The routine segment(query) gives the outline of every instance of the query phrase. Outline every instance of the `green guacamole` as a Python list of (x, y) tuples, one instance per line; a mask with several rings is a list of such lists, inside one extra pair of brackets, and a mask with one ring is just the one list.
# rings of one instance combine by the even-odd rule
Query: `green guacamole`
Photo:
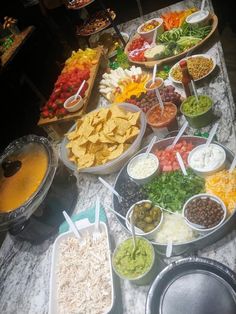
[(152, 246), (145, 239), (136, 237), (136, 242), (137, 244), (135, 253), (132, 257), (133, 246), (133, 242), (132, 238), (125, 240), (118, 248), (113, 258), (113, 265), (115, 269), (120, 275), (129, 279), (133, 279), (137, 278), (142, 275), (150, 269), (152, 265), (154, 257), (154, 254)]
[(196, 116), (202, 114), (208, 110), (212, 105), (212, 99), (207, 96), (198, 96), (199, 100), (200, 101), (197, 101), (195, 96), (190, 96), (183, 102), (181, 107), (181, 111), (188, 116)]

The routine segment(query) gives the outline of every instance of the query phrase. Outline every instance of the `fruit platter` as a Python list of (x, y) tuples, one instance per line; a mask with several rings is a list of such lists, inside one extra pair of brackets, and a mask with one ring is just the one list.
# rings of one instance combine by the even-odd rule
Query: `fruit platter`
[[(58, 77), (48, 101), (41, 109), (41, 116), (38, 124), (43, 126), (60, 121), (69, 121), (79, 117), (85, 112), (92, 89), (97, 73), (99, 67), (102, 51), (100, 47), (92, 49), (88, 48), (84, 50), (79, 49), (77, 52), (73, 51), (71, 57), (65, 61), (65, 65), (61, 73)], [(86, 81), (80, 93), (83, 100), (83, 105), (81, 109), (75, 112), (70, 112), (63, 106), (67, 99), (76, 93), (84, 79)]]
[[(158, 251), (162, 254), (166, 253), (167, 243), (172, 242), (172, 255), (178, 255), (204, 247), (215, 242), (227, 234), (235, 224), (236, 218), (236, 184), (236, 170), (229, 172), (229, 168), (234, 156), (232, 152), (217, 142), (212, 143), (206, 149), (206, 139), (198, 136), (182, 136), (178, 143), (172, 147), (173, 137), (160, 140), (155, 143), (149, 156), (142, 160), (146, 148), (144, 148), (128, 161), (118, 174), (114, 187), (121, 197), (121, 201), (113, 195), (113, 207), (116, 212), (126, 218), (125, 220), (117, 216), (122, 226), (131, 232), (129, 220), (131, 207), (133, 210), (133, 216), (136, 233), (145, 237), (152, 241)], [(187, 176), (182, 173), (176, 157), (177, 151), (181, 156), (187, 170)], [(201, 159), (208, 149), (212, 151), (212, 159), (205, 160)], [(215, 156), (214, 150), (218, 151), (219, 155)], [(217, 163), (213, 155), (218, 159)]]
[[(110, 25), (110, 21), (106, 14), (104, 10), (102, 10), (97, 12), (86, 20), (83, 25), (79, 26), (77, 26), (77, 29), (76, 34), (79, 36), (89, 36), (98, 32), (104, 29)], [(115, 19), (116, 15), (114, 11), (108, 8), (107, 11), (113, 21)]]
[[(162, 14), (160, 18), (154, 18), (146, 22), (139, 27), (136, 34), (129, 41), (125, 48), (125, 52), (127, 55), (130, 62), (138, 65), (142, 65), (148, 67), (153, 67), (156, 63), (158, 65), (174, 61), (184, 56), (200, 46), (213, 34), (217, 27), (218, 23), (218, 19), (216, 15), (211, 13), (208, 11), (204, 11), (206, 14), (205, 18), (201, 17), (202, 12), (197, 10), (195, 7), (181, 11), (169, 12)], [(150, 24), (151, 22), (158, 20), (158, 24)], [(199, 13), (199, 22), (197, 22), (198, 15)]]

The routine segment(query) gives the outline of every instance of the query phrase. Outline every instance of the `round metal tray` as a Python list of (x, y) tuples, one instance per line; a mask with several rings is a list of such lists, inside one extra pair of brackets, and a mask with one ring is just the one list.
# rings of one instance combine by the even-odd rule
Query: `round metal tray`
[[(223, 237), (233, 229), (235, 225), (236, 221), (236, 211), (234, 211), (224, 222), (220, 227), (205, 235), (199, 237), (191, 241), (182, 243), (174, 244), (173, 245), (172, 255), (182, 255), (182, 254), (201, 249), (209, 245), (214, 243)], [(127, 167), (128, 161), (120, 171), (116, 179), (114, 188), (118, 191), (121, 183), (129, 179), (127, 172)], [(184, 136), (180, 139), (190, 142), (191, 141), (195, 146), (203, 144), (207, 141), (205, 138), (194, 136)], [(154, 149), (164, 149), (173, 142), (174, 137), (168, 138), (157, 141), (154, 145)], [(227, 148), (219, 143), (216, 143), (224, 148), (226, 152), (227, 161), (226, 168), (231, 163), (234, 157), (233, 153)], [(160, 254), (165, 255), (166, 251), (166, 244), (162, 244), (152, 241), (156, 249)], [(116, 196), (113, 196), (113, 207), (116, 212), (121, 213), (121, 206)], [(129, 231), (126, 227), (125, 223), (121, 218), (117, 217), (122, 226), (129, 232)], [(144, 152), (146, 148), (144, 148), (137, 153), (138, 154)]]

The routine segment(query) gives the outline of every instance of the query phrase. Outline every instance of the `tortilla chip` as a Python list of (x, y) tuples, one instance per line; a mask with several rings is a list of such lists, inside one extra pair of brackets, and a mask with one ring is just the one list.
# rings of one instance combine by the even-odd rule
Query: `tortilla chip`
[(139, 122), (140, 112), (128, 112), (113, 104), (110, 108), (101, 108), (84, 116), (77, 121), (76, 129), (66, 135), (69, 141), (66, 146), (69, 151), (68, 159), (77, 164), (78, 169), (101, 165), (120, 156), (124, 151), (128, 149), (139, 132)]
[(108, 157), (109, 160), (112, 160), (120, 156), (124, 151), (124, 145), (122, 144), (120, 144), (116, 149), (112, 151)]

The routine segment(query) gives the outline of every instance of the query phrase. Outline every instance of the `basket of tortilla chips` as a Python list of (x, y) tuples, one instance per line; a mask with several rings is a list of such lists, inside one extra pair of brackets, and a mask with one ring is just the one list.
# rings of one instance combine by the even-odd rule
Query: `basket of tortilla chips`
[(125, 103), (121, 103), (98, 109), (87, 114), (77, 121), (73, 127), (67, 133), (61, 145), (60, 151), (61, 159), (67, 167), (74, 171), (84, 172), (101, 175), (115, 172), (119, 170), (133, 154), (137, 152), (146, 129), (146, 119), (145, 115), (137, 106)]

